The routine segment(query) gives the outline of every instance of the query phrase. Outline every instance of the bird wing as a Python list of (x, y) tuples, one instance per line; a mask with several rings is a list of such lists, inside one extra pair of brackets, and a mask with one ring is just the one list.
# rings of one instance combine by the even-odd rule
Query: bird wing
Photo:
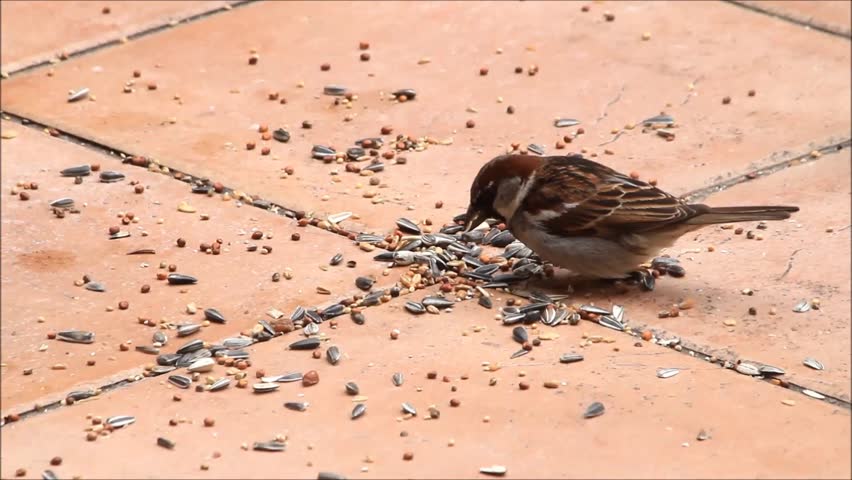
[(673, 196), (647, 183), (622, 174), (605, 166), (578, 156), (565, 157), (554, 157), (537, 171), (533, 184), (523, 202), (524, 212), (550, 234), (564, 236), (581, 236), (596, 235), (606, 237), (615, 237), (624, 233), (635, 233), (652, 230), (693, 217), (698, 213), (694, 207), (685, 204)]

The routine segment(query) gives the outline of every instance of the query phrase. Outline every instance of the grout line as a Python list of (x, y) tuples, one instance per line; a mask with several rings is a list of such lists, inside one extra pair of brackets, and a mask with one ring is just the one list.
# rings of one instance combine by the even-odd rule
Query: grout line
[(812, 19), (806, 19), (790, 14), (758, 5), (753, 2), (746, 3), (739, 0), (722, 0), (726, 3), (758, 13), (782, 20), (791, 23), (849, 40), (852, 39), (852, 31), (844, 30), (824, 24), (813, 23)]
[[(78, 57), (88, 55), (110, 47), (123, 44), (122, 39), (134, 40), (157, 33), (170, 28), (200, 20), (210, 16), (230, 11), (235, 8), (243, 7), (252, 3), (256, 3), (260, 0), (240, 0), (218, 8), (191, 15), (187, 17), (146, 28), (142, 30), (122, 37), (104, 41), (95, 45), (77, 50), (68, 54), (68, 58), (62, 62)], [(3, 79), (9, 78), (56, 63), (53, 57), (17, 69), (10, 72), (4, 72)]]
[[(13, 121), (24, 126), (41, 131), (48, 130), (54, 130), (58, 133), (55, 138), (87, 148), (109, 157), (118, 158), (125, 164), (148, 170), (147, 166), (136, 166), (129, 162), (135, 155), (130, 153), (78, 135), (57, 129), (32, 119), (10, 112), (0, 110), (3, 119)], [(304, 212), (281, 205), (272, 201), (257, 198), (245, 204), (282, 216), (295, 219), (305, 218)], [(181, 171), (158, 162), (148, 162), (170, 170), (167, 174), (176, 180), (186, 183), (206, 178)], [(336, 225), (337, 230), (331, 230), (319, 227), (310, 222), (308, 226), (346, 237), (357, 233)], [(233, 193), (236, 189), (224, 186), (223, 193)], [(235, 198), (238, 202), (243, 200)], [(162, 174), (162, 172), (152, 172)], [(177, 178), (178, 174), (182, 178)]]
[(751, 171), (717, 183), (688, 192), (680, 196), (680, 199), (689, 202), (701, 201), (713, 193), (717, 193), (737, 185), (769, 175), (793, 166), (815, 161), (826, 154), (836, 153), (843, 149), (852, 146), (852, 138), (847, 138), (841, 141), (819, 147), (813, 151), (819, 152), (819, 156), (813, 157), (811, 152), (803, 154), (760, 168)]

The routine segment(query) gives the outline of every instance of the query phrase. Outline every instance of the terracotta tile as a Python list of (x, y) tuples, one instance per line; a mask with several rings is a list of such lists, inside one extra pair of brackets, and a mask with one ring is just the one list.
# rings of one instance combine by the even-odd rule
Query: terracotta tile
[[(231, 2), (217, 1), (185, 1), (179, 2), (155, 1), (90, 2), (77, 1), (11, 1), (2, 3), (0, 14), (2, 18), (2, 68), (7, 73), (57, 56), (62, 52), (69, 54), (157, 26), (205, 12), (215, 10)], [(103, 9), (109, 7), (109, 13), (103, 13)], [(36, 30), (32, 25), (40, 25)]]
[[(326, 332), (345, 355), (337, 367), (311, 357), (310, 352), (285, 350), (288, 336), (252, 347), (251, 379), (259, 367), (269, 374), (315, 369), (320, 383), (307, 388), (298, 383), (282, 384), (277, 392), (260, 395), (232, 387), (220, 392), (178, 391), (155, 379), (105, 394), (98, 402), (79, 405), (3, 427), (5, 476), (22, 466), (34, 474), (46, 468), (48, 457), (63, 456), (62, 466), (53, 469), (58, 475), (92, 477), (147, 476), (176, 478), (270, 476), (312, 478), (320, 471), (332, 471), (353, 478), (455, 478), (476, 476), (481, 466), (504, 464), (512, 478), (626, 477), (637, 478), (676, 478), (688, 471), (690, 476), (736, 479), (745, 471), (756, 477), (836, 477), (849, 475), (849, 412), (797, 395), (794, 407), (781, 404), (792, 399), (786, 391), (655, 346), (632, 347), (632, 339), (616, 334), (614, 344), (596, 344), (581, 350), (586, 360), (570, 365), (558, 363), (559, 354), (576, 349), (583, 332), (608, 336), (606, 328), (594, 326), (544, 328), (559, 333), (559, 339), (545, 341), (524, 358), (507, 359), (516, 346), (509, 329), (495, 323), (490, 312), (468, 301), (449, 313), (412, 317), (400, 308), (401, 299), (371, 310), (365, 327), (348, 323)], [(93, 443), (85, 441), (86, 416), (134, 415), (137, 422)], [(342, 385), (355, 380), (366, 397), (367, 413), (355, 421), (348, 419), (354, 404)], [(274, 439), (277, 433), (288, 437), (285, 453), (242, 451), (239, 445)], [(581, 417), (586, 407), (597, 400), (606, 405), (605, 415), (587, 420)], [(659, 367), (680, 367), (681, 374), (665, 380), (655, 377)], [(310, 404), (304, 413), (285, 409), (282, 403), (301, 400)], [(409, 401), (418, 411), (417, 417), (403, 420), (400, 405)], [(132, 450), (122, 462), (90, 461)], [(174, 452), (156, 446), (157, 436), (175, 441)], [(482, 371), (481, 361), (500, 362), (504, 367), (494, 372)], [(553, 458), (555, 445), (581, 461)], [(394, 372), (402, 372), (407, 380), (398, 388), (390, 381)], [(440, 419), (425, 420), (430, 404), (440, 409)], [(386, 332), (394, 326), (403, 330), (398, 340), (389, 339)], [(702, 442), (695, 440), (702, 428), (712, 437)], [(557, 381), (558, 389), (544, 389), (544, 381)], [(530, 390), (519, 391), (519, 381), (529, 382)], [(203, 427), (205, 417), (215, 420), (214, 427)], [(186, 422), (169, 427), (169, 419), (182, 419)], [(411, 461), (402, 460), (405, 451), (415, 454)], [(426, 378), (432, 369), (439, 375), (434, 381)], [(451, 397), (460, 401), (458, 408), (449, 406)], [(36, 444), (27, 440), (36, 435), (44, 440)], [(209, 465), (209, 472), (200, 472), (201, 464)], [(211, 375), (224, 374), (219, 366)], [(171, 400), (179, 392), (182, 402)], [(486, 328), (474, 334), (477, 324)]]
[[(358, 3), (338, 3), (331, 9), (312, 2), (253, 5), (60, 65), (52, 78), (39, 71), (5, 82), (2, 97), (3, 108), (200, 175), (207, 176), (287, 206), (322, 213), (353, 210), (363, 218), (349, 228), (387, 231), (406, 206), (414, 207), (411, 217), (447, 220), (466, 206), (469, 185), (479, 166), (514, 143), (540, 142), (551, 153), (587, 150), (612, 167), (658, 180), (662, 187), (678, 194), (777, 160), (778, 152), (811, 150), (810, 143), (837, 139), (849, 132), (849, 51), (846, 42), (717, 2), (592, 4), (589, 13), (572, 3), (512, 3), (468, 2), (406, 5), (404, 14), (418, 20), (417, 33), (398, 40), (399, 6), (387, 2), (364, 8)], [(309, 157), (313, 144), (324, 144), (343, 149), (359, 138), (378, 135), (383, 124), (395, 127), (388, 140), (399, 134), (454, 140), (452, 146), (432, 145), (425, 151), (406, 154), (408, 165), (390, 165), (378, 176), (387, 188), (376, 188), (383, 205), (362, 197), (369, 180)], [(635, 124), (662, 111), (672, 114), (680, 126), (672, 143), (636, 127), (606, 146), (612, 130)], [(564, 150), (554, 151), (554, 142), (577, 128), (554, 128), (553, 119), (560, 116), (580, 119), (586, 132)], [(332, 97), (321, 95), (324, 85), (343, 84), (359, 95), (352, 109), (332, 105)], [(260, 141), (256, 124), (288, 128), (293, 137), (288, 144)], [(66, 103), (66, 91), (89, 86), (98, 101)], [(388, 101), (387, 94), (399, 88), (416, 88), (417, 100), (399, 104)], [(518, 29), (516, 25), (547, 25), (553, 17), (562, 19), (562, 29)], [(143, 72), (130, 95), (121, 91), (135, 69)], [(370, 62), (359, 61), (359, 41), (370, 42)], [(371, 29), (340, 29), (353, 15)], [(514, 74), (514, 67), (540, 66), (538, 75)], [(276, 91), (289, 102), (285, 106), (266, 97)], [(259, 51), (258, 65), (247, 65), (251, 49)], [(295, 176), (280, 178), (284, 166), (295, 167)], [(605, 8), (615, 15), (613, 23), (603, 20)], [(300, 129), (303, 119), (315, 123), (311, 130)], [(259, 154), (263, 145), (272, 148), (269, 157)], [(432, 210), (437, 200), (445, 202), (443, 211)], [(316, 36), (316, 32), (334, 30), (334, 36)], [(464, 128), (468, 119), (476, 120), (476, 128)], [(256, 150), (245, 150), (248, 141), (257, 142)], [(486, 77), (478, 74), (482, 66), (491, 69)], [(422, 57), (430, 57), (432, 63), (417, 65)], [(332, 69), (322, 72), (319, 65), (328, 62)], [(517, 109), (512, 116), (505, 113), (510, 104)], [(157, 90), (147, 90), (147, 83), (157, 83)]]
[[(19, 125), (3, 122), (2, 131), (16, 130), (18, 137), (2, 141), (2, 285), (3, 291), (2, 314), (2, 405), (4, 411), (47, 395), (53, 401), (78, 384), (101, 386), (110, 378), (125, 378), (156, 358), (133, 350), (136, 345), (150, 345), (156, 328), (140, 325), (138, 317), (181, 323), (202, 323), (204, 308), (215, 307), (229, 320), (225, 325), (214, 324), (191, 337), (177, 338), (175, 331), (166, 331), (170, 342), (161, 350), (167, 354), (195, 337), (216, 342), (251, 327), (273, 307), (289, 315), (296, 306), (325, 306), (358, 291), (353, 282), (357, 275), (373, 275), (380, 285), (392, 282), (381, 275), (383, 264), (372, 261), (373, 254), (360, 251), (347, 239), (313, 227), (299, 228), (293, 220), (248, 206), (190, 193), (189, 186), (169, 177), (120, 163), (119, 159), (64, 142)], [(57, 173), (64, 168), (93, 163), (127, 174), (127, 182), (100, 184), (96, 172), (79, 185)], [(183, 288), (155, 279), (161, 262), (176, 265), (177, 272), (196, 276), (200, 283)], [(90, 346), (47, 340), (47, 333), (70, 329), (95, 331), (97, 341)], [(71, 196), (82, 213), (56, 218), (48, 206), (50, 201)], [(26, 202), (9, 194), (18, 181), (39, 183)], [(95, 293), (73, 284), (85, 274), (106, 285), (107, 292)], [(224, 241), (221, 256), (199, 253), (200, 242), (213, 243), (218, 237)], [(342, 252), (345, 260), (357, 260), (358, 268), (328, 267), (330, 257)], [(108, 240), (108, 228), (118, 225), (132, 234), (128, 239)], [(133, 212), (140, 223), (124, 226), (116, 215), (120, 212)], [(270, 255), (246, 252), (246, 243), (273, 247)], [(272, 283), (271, 275), (289, 268), (295, 273), (293, 279)], [(199, 210), (194, 214), (177, 212), (177, 205), (184, 200)], [(156, 255), (127, 255), (132, 249), (155, 248)], [(146, 187), (144, 194), (135, 194), (128, 181), (136, 180)], [(272, 239), (250, 240), (254, 229), (272, 235)], [(185, 312), (187, 304), (196, 303), (199, 312), (191, 316)], [(133, 341), (129, 352), (119, 352), (119, 343)], [(318, 284), (330, 289), (331, 296), (316, 293)], [(175, 246), (178, 236), (187, 240), (185, 249)], [(49, 369), (60, 362), (68, 368), (59, 372)], [(117, 309), (122, 299), (130, 303), (127, 310)], [(140, 294), (142, 284), (151, 285), (150, 293)], [(291, 233), (300, 233), (301, 241), (291, 241)], [(93, 367), (85, 366), (90, 357), (98, 363)], [(28, 377), (22, 373), (27, 367), (34, 370)], [(210, 215), (209, 221), (200, 220), (201, 213)]]
[(775, 13), (787, 16), (822, 27), (826, 27), (838, 32), (848, 35), (852, 32), (852, 6), (849, 2), (832, 0), (827, 1), (813, 2), (795, 0), (785, 1), (767, 0), (765, 1), (745, 1), (744, 3)]

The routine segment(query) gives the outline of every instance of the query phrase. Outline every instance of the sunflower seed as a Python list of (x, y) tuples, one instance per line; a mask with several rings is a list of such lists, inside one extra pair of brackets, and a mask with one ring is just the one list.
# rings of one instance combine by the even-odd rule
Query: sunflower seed
[(277, 141), (284, 143), (288, 143), (290, 139), (290, 135), (288, 131), (282, 128), (278, 128), (273, 133), (273, 138)]
[(587, 419), (592, 418), (599, 416), (603, 414), (605, 410), (605, 408), (603, 404), (599, 402), (595, 402), (589, 405), (583, 415), (583, 417)]
[(523, 326), (516, 326), (512, 331), (512, 335), (514, 340), (519, 343), (523, 344), (529, 340), (529, 336), (526, 330)]
[(275, 382), (280, 383), (289, 383), (294, 382), (301, 381), (303, 377), (303, 374), (299, 372), (292, 372), (286, 374), (274, 376), (266, 376), (261, 378), (261, 381), (265, 383), (271, 383)]
[(337, 253), (339, 254), (334, 255), (329, 262), (330, 265), (333, 266), (339, 265), (342, 262), (343, 258), (343, 254), (341, 253)]
[(361, 392), (357, 384), (353, 382), (347, 382), (345, 385), (345, 390), (348, 395), (353, 395), (351, 396), (357, 395)]
[(356, 287), (364, 291), (369, 291), (375, 283), (374, 279), (367, 277), (357, 277), (355, 283)]
[(756, 376), (760, 375), (760, 371), (758, 367), (752, 363), (744, 362), (740, 362), (735, 366), (735, 370), (740, 373), (746, 375), (752, 376)]
[(286, 447), (285, 443), (274, 440), (273, 441), (263, 442), (254, 442), (253, 449), (257, 451), (278, 452), (285, 451)]
[(289, 345), (289, 349), (294, 350), (309, 350), (318, 348), (322, 342), (316, 338), (307, 338), (294, 342)]
[(481, 306), (485, 308), (490, 309), (493, 307), (493, 302), (490, 296), (481, 295), (479, 298), (478, 303)]
[(75, 401), (79, 401), (87, 399), (99, 395), (99, 390), (89, 389), (91, 390), (80, 391), (76, 391), (70, 392), (67, 396), (66, 394), (66, 399), (72, 399)]
[(175, 447), (175, 443), (172, 441), (163, 437), (158, 437), (157, 440), (157, 445), (164, 448), (168, 449), (172, 449)]
[(769, 365), (761, 364), (759, 368), (760, 373), (764, 375), (784, 375), (785, 371), (781, 368)]
[(346, 480), (346, 477), (340, 474), (332, 472), (319, 472), (316, 480)]
[(211, 371), (216, 363), (214, 359), (207, 357), (196, 360), (188, 367), (188, 371), (193, 373), (198, 372), (202, 373)]
[(531, 351), (522, 348), (514, 353), (510, 356), (510, 359), (514, 359), (528, 354)]
[(228, 377), (222, 377), (211, 384), (207, 389), (212, 392), (222, 390), (226, 388), (230, 385), (231, 381)]
[(284, 402), (284, 407), (291, 410), (303, 412), (307, 409), (310, 404), (307, 402)]
[(558, 128), (568, 127), (580, 124), (579, 120), (568, 118), (559, 118), (554, 121), (554, 126)]
[(201, 328), (201, 324), (183, 324), (178, 327), (177, 332), (177, 337), (183, 337), (191, 335), (198, 332)]
[(819, 400), (823, 400), (827, 397), (819, 393), (809, 389), (804, 389), (803, 388), (802, 393), (812, 398), (814, 398)]
[(181, 355), (176, 364), (177, 367), (188, 367), (197, 360), (204, 358), (208, 358), (212, 356), (212, 352), (210, 350), (202, 348), (202, 349), (192, 352)]
[[(682, 266), (678, 265), (671, 265), (666, 268), (666, 272), (672, 277), (679, 278), (685, 276), (686, 272)], [(653, 280), (651, 283), (652, 287), (650, 290), (653, 290)], [(654, 276), (649, 276), (652, 278)]]
[(187, 275), (175, 273), (170, 273), (167, 278), (169, 284), (174, 285), (182, 285), (193, 284), (197, 283), (197, 278)]
[(101, 283), (100, 282), (90, 281), (84, 285), (84, 288), (91, 291), (96, 292), (104, 292), (106, 291), (106, 287)]
[(320, 317), (322, 319), (319, 321), (330, 319), (341, 315), (345, 313), (346, 307), (342, 304), (338, 303), (330, 306), (324, 309)]
[(579, 313), (575, 312), (567, 316), (568, 324), (574, 326), (578, 325), (581, 319), (581, 315)]
[(177, 375), (172, 375), (167, 378), (168, 382), (177, 387), (183, 389), (189, 388), (192, 382), (191, 378), (183, 375), (179, 375), (175, 374)]
[(406, 218), (399, 218), (396, 222), (396, 224), (400, 230), (404, 232), (413, 234), (418, 235), (422, 233), (420, 228), (412, 221)]
[(358, 403), (353, 409), (351, 413), (351, 419), (356, 419), (364, 415), (366, 411), (366, 404), (362, 403)]
[(87, 97), (90, 91), (90, 88), (83, 88), (71, 93), (68, 98), (66, 102), (70, 103), (78, 101)]
[(580, 310), (586, 313), (590, 313), (600, 315), (611, 315), (612, 312), (596, 306), (590, 305), (581, 305)]
[(392, 93), (392, 97), (393, 96), (397, 98), (404, 95), (408, 100), (413, 100), (416, 96), (416, 91), (413, 89), (407, 88), (405, 89), (401, 89), (396, 91)]
[(53, 208), (69, 209), (74, 206), (74, 200), (68, 197), (66, 197), (55, 200), (48, 205)]
[(327, 360), (330, 364), (335, 365), (340, 361), (341, 356), (341, 352), (337, 346), (330, 346), (326, 351), (326, 356)]
[(562, 363), (573, 363), (582, 361), (584, 358), (582, 355), (578, 354), (564, 354), (560, 356), (559, 361)]
[(47, 469), (49, 470), (44, 470), (42, 474), (42, 479), (45, 480), (58, 480), (58, 478), (55, 473), (51, 470)]
[(392, 379), (393, 384), (398, 387), (402, 385), (404, 381), (404, 376), (401, 372), (397, 372), (393, 374)]
[(150, 371), (152, 375), (157, 376), (165, 374), (175, 370), (176, 367), (172, 366), (154, 366)]
[(243, 350), (232, 350), (231, 349), (227, 350), (218, 351), (216, 356), (223, 357), (227, 357), (236, 360), (240, 360), (247, 359), (251, 356), (247, 351)]
[(253, 384), (253, 389), (255, 393), (264, 393), (271, 392), (276, 390), (280, 387), (279, 383), (271, 382), (264, 382), (262, 383), (257, 383)]
[(611, 316), (618, 322), (623, 324), (624, 317), (624, 313), (625, 311), (623, 306), (619, 305), (613, 305), (612, 309), (612, 313)]
[(528, 151), (537, 155), (544, 155), (545, 153), (544, 147), (538, 144), (530, 144), (526, 147)]
[(192, 193), (199, 194), (208, 194), (209, 192), (213, 191), (213, 187), (208, 185), (194, 185), (191, 189)]
[(669, 378), (673, 377), (680, 373), (680, 370), (676, 368), (659, 368), (656, 373), (657, 377), (662, 379)]
[(181, 355), (175, 354), (162, 354), (157, 357), (157, 364), (163, 366), (177, 366), (177, 362), (181, 357)]
[(122, 428), (135, 422), (135, 417), (126, 415), (116, 416), (110, 417), (106, 419), (106, 424), (110, 425), (112, 428), (117, 429)]
[(235, 337), (227, 338), (222, 342), (223, 347), (230, 349), (239, 349), (247, 347), (253, 343), (251, 338), (242, 336), (240, 337)]
[(72, 167), (64, 169), (59, 173), (63, 176), (70, 177), (75, 177), (88, 176), (91, 172), (91, 167), (88, 165), (82, 165), (80, 166)]
[(90, 344), (94, 342), (95, 336), (94, 332), (82, 331), (71, 330), (69, 331), (62, 331), (57, 333), (56, 337), (60, 340), (72, 343)]
[(598, 319), (598, 323), (603, 326), (619, 331), (624, 331), (624, 325), (612, 317), (613, 316), (606, 315), (602, 316)]
[(327, 219), (330, 223), (334, 224), (338, 224), (350, 218), (353, 213), (348, 211), (344, 211), (339, 213), (328, 215)]
[(415, 416), (417, 415), (417, 411), (416, 410), (413, 406), (406, 402), (405, 402), (401, 404), (402, 411), (405, 413)]
[(345, 96), (347, 92), (347, 88), (342, 86), (334, 85), (328, 85), (324, 87), (323, 92), (325, 95), (334, 96)]
[(405, 302), (405, 309), (414, 314), (421, 314), (425, 313), (426, 309), (424, 305), (418, 302), (410, 301)]
[(697, 435), (696, 438), (697, 441), (703, 441), (707, 440), (711, 438), (709, 434), (703, 429), (701, 429)]
[(216, 323), (222, 324), (226, 323), (226, 320), (222, 314), (217, 310), (213, 308), (208, 308), (204, 310), (205, 318), (210, 321)]
[(320, 329), (319, 324), (317, 324), (312, 322), (310, 323), (309, 323), (304, 327), (303, 332), (306, 336), (310, 337), (310, 336), (318, 334)]
[(108, 236), (110, 240), (130, 237), (130, 233), (126, 231), (120, 231), (116, 233)]
[(363, 325), (366, 321), (366, 319), (365, 315), (361, 312), (352, 312), (351, 315), (353, 322), (359, 325)]
[(648, 126), (658, 124), (672, 124), (675, 122), (674, 118), (669, 115), (661, 114), (662, 115), (657, 115), (649, 118), (641, 122), (643, 125)]
[(422, 305), (427, 306), (433, 306), (439, 309), (444, 309), (452, 307), (455, 305), (455, 302), (439, 296), (432, 296), (428, 297), (425, 297), (421, 302)]
[(816, 370), (824, 370), (824, 366), (822, 363), (815, 359), (811, 357), (808, 357), (803, 360), (803, 365), (804, 365)]
[(99, 176), (100, 182), (105, 183), (113, 183), (121, 181), (125, 179), (125, 175), (122, 173), (114, 171), (102, 171)]
[(507, 472), (507, 467), (500, 465), (491, 465), (493, 466), (481, 467), (479, 470), (480, 473), (487, 475), (498, 476), (504, 476)]
[(128, 252), (127, 255), (137, 255), (152, 254), (156, 254), (156, 250), (148, 248), (143, 248), (145, 249), (139, 249)]
[(263, 330), (271, 336), (275, 336), (276, 332), (274, 328), (265, 320), (262, 319), (257, 322), (263, 327)]
[(797, 313), (803, 313), (809, 311), (811, 308), (810, 302), (806, 300), (802, 300), (794, 306), (793, 311)]
[(144, 345), (137, 345), (135, 348), (136, 351), (143, 353), (154, 355), (158, 355), (160, 351), (159, 350), (158, 348), (152, 346)]

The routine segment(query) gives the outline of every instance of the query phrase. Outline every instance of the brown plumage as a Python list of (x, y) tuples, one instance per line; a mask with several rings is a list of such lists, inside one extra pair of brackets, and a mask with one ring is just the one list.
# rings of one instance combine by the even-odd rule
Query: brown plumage
[[(791, 206), (710, 207), (702, 204), (689, 204), (643, 181), (635, 179), (579, 155), (546, 157), (527, 155), (504, 155), (496, 158), (483, 166), (471, 188), (471, 202), (468, 212), (468, 229), (490, 216), (504, 219), (514, 235), (544, 258), (558, 265), (596, 276), (624, 275), (642, 262), (686, 233), (711, 224), (767, 220), (784, 220), (799, 208)], [(600, 269), (595, 268), (596, 260), (608, 265)], [(611, 257), (599, 259), (595, 256)]]

